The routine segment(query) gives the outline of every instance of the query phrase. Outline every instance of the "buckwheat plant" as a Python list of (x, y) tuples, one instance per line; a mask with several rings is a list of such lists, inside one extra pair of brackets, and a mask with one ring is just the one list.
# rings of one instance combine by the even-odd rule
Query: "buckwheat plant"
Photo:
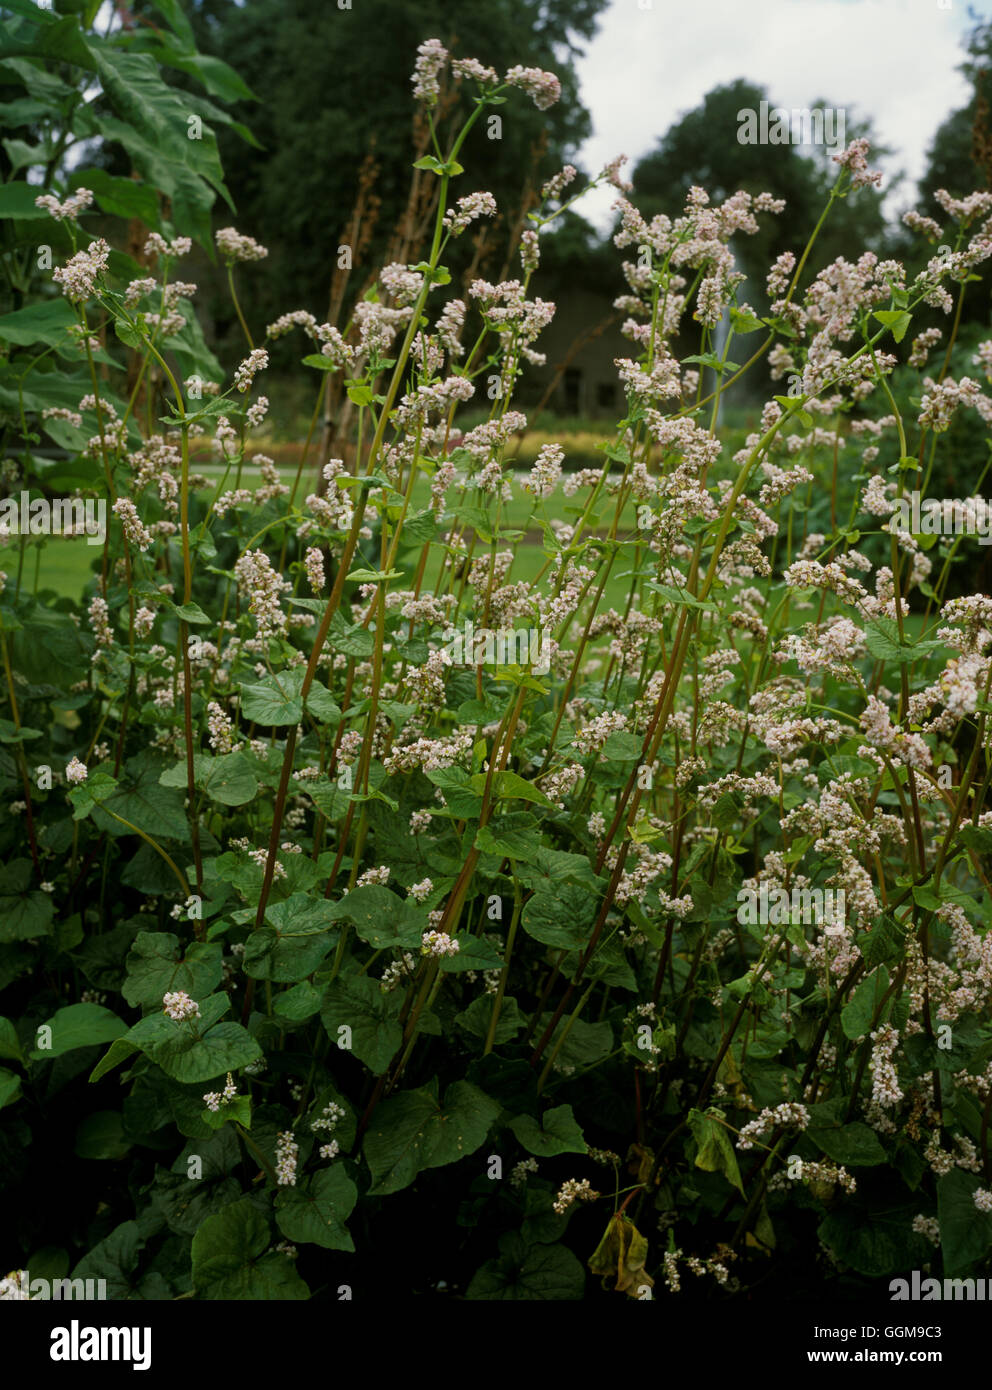
[[(789, 209), (765, 192), (713, 200), (693, 186), (678, 217), (642, 217), (617, 159), (592, 182), (616, 188), (617, 300), (629, 349), (615, 364), (626, 405), (594, 468), (571, 467), (567, 441), (545, 443), (528, 471), (514, 465), (526, 418), (518, 397), (556, 306), (540, 296), (542, 246), (574, 199), (575, 168), (551, 172), (517, 239), (510, 279), (455, 284), (445, 258), (500, 210), (459, 161), (469, 131), (505, 103), (557, 101), (558, 78), (535, 68), (497, 72), (430, 39), (417, 50), (412, 93), (430, 137), (416, 176), (436, 183), (434, 224), (417, 262), (385, 265), (337, 323), (292, 306), (267, 328), (239, 319), (245, 343), (214, 385), (189, 369), (195, 286), (176, 278), (191, 242), (163, 224), (131, 277), (87, 224), (90, 194), (39, 195), (67, 251), (51, 277), (73, 320), (61, 343), (86, 369), (87, 389), (51, 405), (109, 522), (83, 608), (33, 592), (22, 562), (8, 568), (0, 608), (5, 690), (3, 791), (10, 813), (1, 977), (10, 1000), (4, 1075), (48, 1107), (58, 1086), (111, 1111), (134, 1168), (99, 1230), (151, 1297), (300, 1297), (339, 1286), (377, 1289), (387, 1250), (429, 1212), (431, 1269), (409, 1263), (411, 1287), (441, 1279), (470, 1298), (582, 1298), (596, 1279), (630, 1298), (678, 1299), (692, 1286), (743, 1292), (767, 1278), (873, 1280), (939, 1260), (955, 1275), (992, 1255), (992, 1041), (989, 915), (992, 598), (959, 589), (966, 536), (920, 536), (896, 525), (902, 498), (929, 490), (949, 427), (962, 411), (992, 422), (992, 339), (957, 367), (959, 303), (992, 249), (992, 194), (939, 195), (945, 224), (908, 214), (913, 232), (946, 248), (918, 274), (857, 247), (814, 275), (809, 259), (834, 203), (878, 182), (861, 139), (836, 156), (836, 183), (801, 256), (780, 255), (747, 303), (733, 247)], [(290, 333), (303, 345), (317, 413), (332, 382), (339, 405), (332, 448), (306, 450), (289, 481), (264, 451), (272, 344)], [(754, 432), (730, 442), (720, 403), (745, 375), (769, 386)], [(265, 274), (266, 247), (230, 225), (215, 233), (233, 297), (236, 277)], [(794, 906), (767, 923), (738, 915), (743, 896), (783, 889)], [(27, 453), (39, 399), (24, 390), (20, 427)], [(842, 913), (796, 909), (830, 889)], [(967, 486), (979, 497), (988, 460), (972, 459)], [(200, 458), (219, 464), (220, 482), (196, 476)], [(24, 381), (36, 357), (15, 346)]]

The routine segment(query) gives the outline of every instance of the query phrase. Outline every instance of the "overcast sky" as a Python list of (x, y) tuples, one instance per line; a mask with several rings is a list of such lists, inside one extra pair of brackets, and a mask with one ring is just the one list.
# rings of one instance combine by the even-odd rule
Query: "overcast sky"
[[(594, 173), (619, 152), (628, 155), (632, 165), (681, 114), (695, 107), (712, 87), (740, 77), (765, 86), (774, 105), (799, 109), (818, 99), (853, 116), (873, 116), (878, 137), (896, 153), (880, 166), (890, 175), (901, 168), (909, 177), (893, 198), (900, 208), (911, 205), (916, 181), (924, 170), (927, 147), (942, 119), (969, 100), (970, 86), (957, 69), (964, 56), (963, 40), (971, 28), (965, 0), (952, 0), (948, 9), (938, 0), (611, 0), (600, 19), (599, 31), (578, 63), (582, 97), (592, 116), (593, 134), (579, 152), (584, 168)], [(615, 192), (599, 189), (580, 205), (585, 216), (605, 230)], [(992, 16), (992, 0), (980, 0), (969, 7), (981, 17)]]

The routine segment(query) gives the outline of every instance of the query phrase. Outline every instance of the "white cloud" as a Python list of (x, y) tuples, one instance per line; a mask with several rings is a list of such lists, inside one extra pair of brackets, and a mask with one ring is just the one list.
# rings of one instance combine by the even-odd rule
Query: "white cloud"
[[(681, 114), (695, 107), (712, 87), (741, 77), (766, 87), (773, 104), (797, 109), (817, 100), (874, 119), (877, 137), (895, 152), (882, 166), (890, 175), (902, 169), (908, 176), (897, 197), (906, 205), (925, 166), (926, 150), (941, 120), (968, 101), (971, 87), (958, 70), (969, 26), (963, 0), (944, 10), (938, 0), (706, 0), (649, 0), (613, 0), (601, 15), (599, 31), (578, 63), (582, 96), (592, 115), (594, 131), (579, 153), (584, 166), (593, 173), (621, 152), (634, 164)], [(599, 190), (579, 208), (601, 227), (609, 226), (613, 190)]]

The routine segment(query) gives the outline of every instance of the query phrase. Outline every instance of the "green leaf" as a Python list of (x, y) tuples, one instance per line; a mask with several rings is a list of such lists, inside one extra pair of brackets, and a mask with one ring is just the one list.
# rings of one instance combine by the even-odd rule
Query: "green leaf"
[(889, 985), (889, 975), (885, 966), (881, 965), (859, 984), (847, 1005), (841, 1011), (841, 1022), (845, 1036), (853, 1040), (866, 1035), (871, 1029), (875, 1011)]
[(716, 604), (709, 600), (700, 600), (690, 594), (669, 585), (660, 584), (654, 581), (649, 581), (646, 586), (651, 592), (656, 592), (670, 604), (702, 610), (715, 612), (719, 611)]
[(927, 1239), (912, 1230), (912, 1221), (919, 1207), (876, 1202), (870, 1207), (861, 1202), (853, 1203), (848, 1199), (842, 1207), (828, 1215), (818, 1228), (819, 1237), (838, 1259), (859, 1273), (870, 1278), (882, 1278), (918, 1268), (933, 1257), (933, 1247)]
[(894, 661), (900, 664), (910, 664), (928, 653), (942, 646), (941, 642), (934, 640), (919, 641), (915, 643), (900, 642), (898, 624), (896, 620), (885, 618), (877, 618), (867, 622), (865, 630), (865, 645), (869, 653), (877, 659), (884, 661)]
[(338, 1031), (343, 1028), (350, 1029), (350, 1050), (377, 1075), (384, 1072), (400, 1047), (403, 1031), (396, 1017), (402, 1005), (402, 999), (394, 992), (384, 993), (378, 982), (365, 976), (352, 975), (338, 978), (327, 989), (321, 1011), (322, 1022), (332, 1042), (340, 1046), (349, 1036)]
[(849, 1124), (828, 1128), (810, 1127), (807, 1131), (808, 1136), (830, 1158), (841, 1165), (862, 1166), (873, 1166), (888, 1162), (888, 1156), (874, 1131), (864, 1123), (856, 1121)]
[(374, 638), (371, 632), (357, 624), (347, 624), (339, 610), (334, 614), (328, 636), (328, 642), (334, 649), (346, 655), (364, 659), (372, 655), (374, 648)]
[(410, 1186), (420, 1171), (453, 1163), (478, 1150), (502, 1107), (469, 1082), (457, 1081), (448, 1088), (442, 1105), (439, 1101), (436, 1080), (429, 1085), (391, 1097), (380, 1104), (374, 1115), (364, 1143), (364, 1152), (372, 1173), (371, 1195), (384, 1196)]
[(698, 364), (708, 367), (719, 375), (729, 370), (735, 371), (739, 370), (740, 364), (727, 360), (723, 360), (714, 353), (706, 353), (687, 356), (682, 358), (683, 363)]
[(106, 1279), (106, 1297), (113, 1300), (127, 1300), (133, 1296), (138, 1280), (136, 1272), (139, 1254), (145, 1245), (137, 1221), (129, 1221), (117, 1226), (78, 1262), (71, 1274), (72, 1279)]
[[(196, 78), (206, 92), (226, 102), (234, 102), (258, 99), (233, 68), (217, 56), (198, 53), (178, 54), (174, 48), (167, 46), (150, 51), (156, 60)], [(215, 120), (220, 119), (229, 124), (245, 139), (257, 148), (262, 148), (245, 127), (201, 100), (196, 104), (200, 110), (208, 110)]]
[(93, 1070), (88, 1079), (91, 1084), (99, 1080), (116, 1067), (141, 1050), (135, 1043), (126, 1040), (126, 1036), (115, 1040), (107, 1052)]
[(0, 1058), (15, 1060), (22, 1064), (27, 1060), (20, 1042), (15, 1026), (11, 1020), (0, 1016)]
[(127, 1025), (109, 1009), (92, 1003), (78, 1003), (61, 1008), (43, 1026), (51, 1029), (50, 1045), (32, 1050), (30, 1054), (32, 1060), (47, 1060), (78, 1048), (99, 1044), (117, 1039), (127, 1032)]
[(334, 905), (320, 898), (312, 898), (302, 892), (295, 892), (288, 899), (269, 905), (266, 912), (266, 925), (249, 936), (243, 960), (245, 973), (251, 977), (281, 982), (296, 982), (313, 973), (330, 950), (333, 943), (329, 930), (334, 920)]
[(694, 1109), (689, 1112), (688, 1124), (698, 1147), (698, 1151), (695, 1160), (695, 1166), (705, 1171), (722, 1172), (729, 1182), (743, 1194), (743, 1189), (736, 1155), (727, 1130), (711, 1112), (703, 1113)]
[(531, 1154), (545, 1158), (564, 1153), (586, 1153), (588, 1147), (574, 1116), (571, 1106), (567, 1104), (545, 1111), (539, 1123), (527, 1114), (518, 1115), (510, 1121), (510, 1128), (523, 1147)]
[(987, 854), (992, 853), (992, 827), (969, 825), (958, 830), (957, 835), (963, 844), (980, 853)]
[(376, 571), (366, 568), (360, 568), (349, 573), (346, 577), (346, 582), (373, 583), (380, 583), (399, 576), (404, 572), (399, 570), (381, 571)]
[(86, 1116), (79, 1125), (76, 1132), (74, 1152), (80, 1158), (102, 1160), (118, 1160), (126, 1156), (132, 1146), (131, 1141), (124, 1136), (123, 1117), (119, 1111), (99, 1111)]
[(951, 1277), (961, 1277), (979, 1261), (983, 1261), (992, 1249), (992, 1213), (979, 1211), (974, 1202), (974, 1193), (984, 1185), (980, 1177), (960, 1169), (954, 1169), (937, 1180), (938, 1217), (945, 1274)]
[(588, 944), (597, 914), (597, 902), (586, 887), (564, 882), (552, 888), (540, 888), (528, 901), (523, 911), (522, 924), (528, 935), (545, 945), (573, 949), (583, 948)]
[(585, 1273), (580, 1262), (570, 1249), (560, 1244), (528, 1244), (518, 1232), (508, 1232), (499, 1239), (499, 1259), (487, 1261), (473, 1277), (464, 1296), (471, 1300), (514, 1301), (568, 1301), (582, 1299), (585, 1287)]
[(249, 935), (243, 960), (243, 969), (248, 977), (282, 983), (295, 983), (312, 974), (329, 954), (334, 942), (330, 933), (326, 931), (309, 934), (292, 934), (282, 935), (271, 927), (264, 926)]
[[(99, 828), (114, 836), (133, 833), (107, 812), (111, 812), (156, 839), (174, 839), (182, 843), (189, 843), (190, 834), (183, 794), (177, 789), (162, 787), (159, 782), (161, 764), (144, 766), (130, 785), (122, 785), (108, 795), (100, 795), (99, 804), (92, 808), (93, 820)], [(84, 791), (92, 784), (93, 778), (77, 790)]]
[(459, 819), (474, 819), (480, 815), (482, 804), (482, 797), (472, 788), (472, 778), (464, 768), (452, 768), (428, 769), (426, 773), (429, 780), (442, 791), (446, 807)]
[(288, 899), (266, 906), (265, 920), (276, 929), (281, 937), (298, 936), (308, 936), (328, 930), (336, 918), (335, 905), (321, 898), (311, 897), (302, 892), (295, 892)]
[(522, 866), (518, 869), (518, 878), (527, 887), (554, 892), (559, 884), (569, 883), (585, 887), (590, 892), (598, 892), (606, 885), (596, 875), (586, 856), (538, 846), (535, 853), (534, 867)]
[(306, 697), (305, 706), (307, 712), (323, 723), (335, 726), (341, 722), (342, 712), (325, 686), (315, 681)]
[(21, 1096), (21, 1081), (17, 1074), (4, 1067), (0, 1067), (0, 1110), (13, 1103)]
[[(243, 753), (235, 752), (217, 757), (198, 753), (194, 754), (194, 781), (196, 786), (207, 793), (211, 799), (223, 805), (240, 806), (253, 799), (257, 793), (258, 784), (253, 765)], [(187, 766), (184, 758), (160, 774), (159, 783), (163, 786), (183, 789), (187, 788)]]
[[(0, 219), (31, 220), (50, 217), (46, 209), (35, 206), (35, 200), (44, 190), (37, 185), (24, 181), (12, 180), (0, 186)], [(59, 301), (69, 307), (65, 299)], [(0, 327), (0, 338), (4, 335)]]
[(323, 993), (308, 981), (304, 980), (287, 990), (280, 992), (276, 997), (273, 1008), (275, 1015), (293, 1022), (302, 1022), (316, 1014), (320, 1009)]
[(209, 765), (202, 783), (203, 788), (212, 800), (226, 806), (241, 806), (253, 800), (258, 790), (258, 782), (250, 762), (243, 753), (233, 752), (214, 759)]
[(50, 935), (54, 912), (50, 894), (35, 890), (16, 896), (0, 895), (0, 942), (26, 941)]
[(161, 15), (181, 44), (184, 50), (195, 51), (196, 43), (194, 32), (189, 20), (183, 10), (179, 0), (151, 0), (152, 7)]
[(122, 143), (146, 181), (171, 199), (173, 220), (180, 231), (189, 230), (203, 244), (209, 244), (209, 212), (216, 191), (230, 204), (230, 197), (225, 187), (215, 134), (205, 125), (199, 139), (189, 140), (187, 119), (192, 109), (190, 95), (164, 83), (158, 66), (151, 55), (105, 45), (90, 49), (104, 95), (115, 114), (97, 119), (97, 127), (106, 138)]
[(897, 343), (902, 341), (912, 321), (911, 313), (901, 310), (883, 310), (874, 312), (873, 316), (883, 325), (892, 329), (894, 339)]
[(153, 229), (160, 227), (160, 215), (158, 199), (154, 189), (147, 184), (134, 179), (110, 175), (105, 169), (89, 167), (81, 170), (74, 170), (69, 181), (71, 189), (86, 187), (94, 193), (97, 204), (106, 215), (128, 219), (137, 218)]
[(906, 936), (894, 919), (884, 914), (875, 919), (870, 932), (858, 938), (857, 943), (866, 962), (870, 967), (900, 959), (905, 952)]
[(265, 1253), (272, 1242), (269, 1225), (249, 1198), (243, 1198), (207, 1218), (192, 1239), (192, 1283), (198, 1296), (210, 1300), (302, 1300), (309, 1298), (309, 1289), (296, 1273), (295, 1264), (280, 1252)]
[(276, 1196), (275, 1209), (276, 1223), (283, 1235), (295, 1243), (313, 1243), (327, 1249), (354, 1251), (355, 1246), (345, 1224), (357, 1201), (357, 1187), (347, 1175), (342, 1163), (335, 1163), (331, 1168), (320, 1171), (300, 1185), (281, 1192)]
[(178, 617), (188, 625), (209, 625), (212, 620), (195, 601), (180, 605), (175, 605), (173, 610)]
[(403, 541), (422, 545), (432, 540), (437, 530), (437, 519), (433, 510), (428, 507), (409, 515), (404, 522), (402, 532)]
[(355, 888), (338, 902), (326, 904), (330, 914), (330, 920), (349, 920), (354, 924), (357, 935), (376, 950), (392, 947), (419, 948), (426, 923), (421, 913), (409, 899), (404, 900), (384, 885), (370, 884)]
[[(561, 1019), (553, 1031), (549, 1047), (549, 1054), (557, 1049), (557, 1063), (566, 1068), (586, 1067), (591, 1066), (609, 1055), (613, 1047), (613, 1030), (607, 1019), (596, 1023), (588, 1023), (581, 1019), (572, 1021), (570, 1028), (568, 1019)], [(542, 1031), (551, 1020), (552, 1014), (542, 1014), (540, 1024)], [(567, 1027), (568, 1031), (559, 1049), (558, 1044)]]
[[(482, 1039), (487, 1037), (493, 1010), (494, 996), (484, 994), (476, 997), (466, 1009), (455, 1015), (455, 1023), (473, 1036)], [(504, 995), (493, 1042), (498, 1046), (509, 1041), (527, 1024), (527, 1016), (521, 1011), (514, 997)]]
[(232, 1099), (221, 1102), (219, 1110), (213, 1111), (206, 1109), (201, 1112), (201, 1118), (208, 1127), (215, 1130), (221, 1129), (225, 1124), (232, 1123), (240, 1124), (246, 1129), (251, 1129), (251, 1101), (248, 1095), (238, 1095)]
[[(459, 947), (456, 953), (442, 957), (439, 962), (439, 972), (444, 973), (459, 973), (470, 970), (481, 972), (502, 968), (503, 959), (494, 945), (486, 939), (462, 933), (455, 938)], [(490, 1000), (491, 996), (486, 995), (486, 999)]]
[(196, 1000), (210, 994), (221, 981), (223, 948), (220, 943), (195, 942), (187, 945), (184, 957), (179, 938), (170, 933), (142, 932), (137, 935), (126, 961), (127, 977), (122, 987), (123, 996), (132, 1007), (161, 1009), (164, 994), (183, 990)]
[(485, 854), (490, 854), (516, 861), (533, 862), (538, 846), (538, 823), (528, 814), (519, 825), (512, 816), (494, 820), (478, 830), (475, 839), (475, 847)]
[(759, 330), (764, 326), (763, 321), (759, 319), (753, 314), (732, 306), (728, 309), (732, 325), (736, 334), (743, 335)]
[[(216, 1022), (217, 1018), (229, 1008), (227, 995), (212, 995), (200, 1002), (201, 1017), (189, 1023), (180, 1023), (162, 1013), (149, 1014), (132, 1027), (120, 1041), (122, 1051), (125, 1044), (142, 1051), (170, 1077), (185, 1084), (200, 1083), (237, 1070), (262, 1057), (259, 1043), (239, 1024), (230, 1021)], [(116, 1063), (108, 1055), (101, 1065), (105, 1070)]]
[(255, 683), (241, 683), (240, 688), (241, 711), (244, 718), (263, 726), (278, 727), (298, 724), (302, 718), (303, 708), (301, 690), (305, 672), (303, 668), (298, 667), (275, 676), (270, 675)]
[[(513, 772), (505, 771), (496, 775), (493, 781), (495, 798), (499, 800), (519, 799), (552, 809), (556, 809), (553, 802), (539, 788)], [(483, 772), (472, 776), (470, 786), (481, 795), (484, 793), (487, 777)]]
[(76, 324), (77, 320), (67, 300), (60, 298), (56, 300), (44, 300), (31, 304), (0, 317), (0, 340), (20, 346), (30, 346), (36, 343), (44, 343), (50, 346), (63, 344), (68, 348), (70, 344), (67, 334), (67, 329)]

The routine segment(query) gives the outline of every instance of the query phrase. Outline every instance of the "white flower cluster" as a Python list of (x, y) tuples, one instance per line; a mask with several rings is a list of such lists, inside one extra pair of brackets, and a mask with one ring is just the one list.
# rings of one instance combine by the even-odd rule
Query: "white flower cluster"
[(237, 1085), (229, 1071), (226, 1078), (226, 1083), (223, 1091), (204, 1094), (203, 1100), (209, 1110), (215, 1112), (219, 1111), (221, 1104), (227, 1104), (237, 1096)]
[(166, 993), (163, 998), (163, 1012), (176, 1021), (182, 1022), (200, 1016), (199, 1005), (183, 990), (170, 993)]
[(276, 1144), (276, 1173), (278, 1186), (295, 1186), (299, 1149), (294, 1139), (292, 1131), (279, 1132)]
[(29, 1300), (29, 1271), (24, 1269), (10, 1271), (7, 1276), (0, 1280), (0, 1301), (20, 1301)]
[(756, 1119), (743, 1126), (738, 1137), (737, 1146), (741, 1151), (753, 1148), (755, 1142), (776, 1128), (793, 1127), (803, 1130), (808, 1126), (810, 1117), (807, 1108), (801, 1104), (790, 1102), (785, 1102), (775, 1107), (766, 1107), (759, 1114)]
[(602, 1195), (592, 1189), (588, 1179), (577, 1180), (572, 1179), (564, 1181), (553, 1204), (554, 1211), (559, 1214), (564, 1214), (575, 1201), (585, 1201), (589, 1202), (597, 1200)]
[(422, 941), (422, 954), (438, 958), (457, 954), (460, 948), (458, 941), (451, 937), (446, 933), (432, 930), (423, 934)]
[(528, 1174), (538, 1172), (538, 1164), (536, 1159), (532, 1157), (520, 1161), (515, 1165), (511, 1172), (509, 1181), (513, 1187), (521, 1187), (526, 1183)]
[(81, 187), (61, 202), (52, 195), (41, 195), (35, 198), (35, 205), (47, 211), (57, 221), (70, 220), (74, 221), (93, 204), (94, 195), (90, 190)]
[(268, 367), (269, 363), (268, 353), (263, 349), (253, 349), (247, 358), (240, 363), (235, 373), (235, 384), (239, 392), (245, 393), (250, 387), (257, 372)]
[[(319, 1117), (311, 1121), (311, 1129), (315, 1131), (332, 1131), (346, 1115), (345, 1109), (332, 1101), (324, 1106)], [(323, 1159), (332, 1159), (338, 1156), (340, 1149), (338, 1141), (333, 1139), (319, 1147), (319, 1156)]]
[(244, 262), (260, 260), (268, 256), (268, 250), (252, 238), (239, 233), (232, 226), (217, 230), (215, 237), (216, 245), (229, 263), (240, 261)]
[(90, 247), (75, 254), (64, 267), (53, 271), (53, 280), (62, 286), (64, 295), (73, 302), (82, 303), (94, 294), (97, 279), (107, 268), (110, 248), (107, 242), (100, 237), (91, 242)]
[(75, 756), (69, 761), (66, 767), (65, 772), (66, 779), (69, 784), (74, 786), (79, 785), (88, 779), (88, 767)]

